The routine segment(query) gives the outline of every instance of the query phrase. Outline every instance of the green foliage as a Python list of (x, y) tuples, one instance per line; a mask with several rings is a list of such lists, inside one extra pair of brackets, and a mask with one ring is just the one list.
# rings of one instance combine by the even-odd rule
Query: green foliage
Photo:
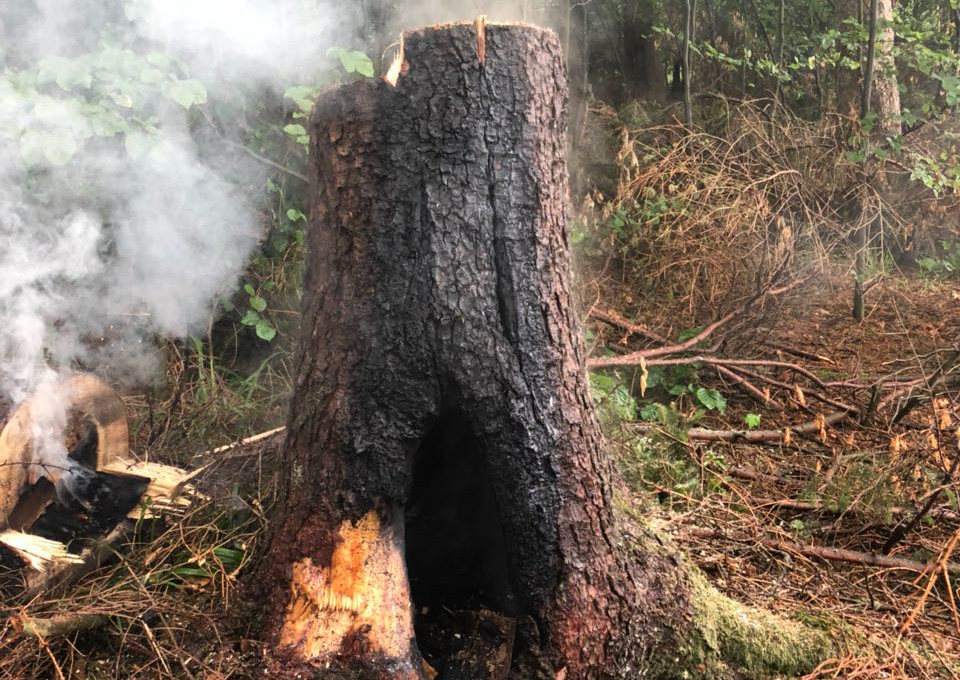
[(747, 413), (744, 417), (744, 424), (748, 429), (752, 430), (759, 429), (761, 422), (761, 416), (756, 413)]
[(637, 420), (637, 403), (629, 388), (618, 372), (605, 373), (601, 372), (592, 372), (589, 376), (590, 382), (591, 396), (600, 421), (604, 428), (614, 427), (620, 423)]
[(207, 102), (207, 93), (202, 83), (190, 77), (183, 64), (170, 56), (159, 52), (139, 53), (127, 47), (106, 44), (98, 50), (69, 57), (55, 56), (44, 59), (32, 66), (20, 69), (7, 68), (0, 76), (0, 98), (17, 102), (18, 106), (0, 107), (0, 135), (17, 139), (22, 160), (29, 166), (54, 167), (67, 165), (84, 145), (99, 139), (120, 139), (131, 156), (138, 157), (147, 151), (163, 133), (158, 120), (152, 113), (163, 100), (169, 100), (187, 110)]
[(930, 276), (960, 280), (960, 241), (949, 242), (941, 240), (941, 255), (918, 258), (917, 263), (923, 273)]
[(328, 56), (336, 57), (339, 61), (344, 71), (349, 74), (355, 73), (364, 77), (371, 78), (374, 76), (374, 66), (372, 61), (364, 52), (337, 47), (333, 47), (328, 52)]

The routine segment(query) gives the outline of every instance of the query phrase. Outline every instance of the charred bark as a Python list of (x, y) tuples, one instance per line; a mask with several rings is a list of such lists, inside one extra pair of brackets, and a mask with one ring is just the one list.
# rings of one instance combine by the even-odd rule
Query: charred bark
[[(283, 464), (286, 471), (277, 520), (259, 582), (267, 584), (272, 677), (422, 678), (433, 672), (421, 663), (414, 613), (429, 609), (496, 611), (473, 618), (474, 623), (509, 617), (516, 622), (517, 642), (495, 641), (486, 647), (515, 656), (489, 677), (522, 677), (539, 657), (552, 677), (564, 667), (568, 678), (629, 677), (658, 654), (672, 667), (675, 636), (685, 635), (691, 620), (691, 584), (673, 556), (643, 532), (628, 533), (614, 518), (614, 477), (589, 400), (571, 283), (565, 208), (567, 185), (564, 148), (566, 86), (560, 50), (555, 34), (533, 27), (476, 23), (429, 28), (406, 34), (403, 70), (395, 88), (382, 81), (355, 83), (321, 97), (310, 128), (314, 183), (302, 328)], [(472, 661), (458, 659), (456, 668), (476, 668)], [(446, 677), (483, 677), (455, 672), (448, 667)]]

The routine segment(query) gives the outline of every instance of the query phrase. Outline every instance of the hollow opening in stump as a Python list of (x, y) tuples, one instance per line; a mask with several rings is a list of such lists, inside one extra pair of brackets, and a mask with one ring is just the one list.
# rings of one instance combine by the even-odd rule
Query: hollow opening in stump
[(509, 563), (499, 507), (488, 461), (468, 419), (462, 412), (453, 412), (442, 417), (423, 440), (414, 457), (412, 489), (405, 520), (406, 561), (415, 611), (426, 609), (487, 609), (513, 615), (516, 606), (509, 576)]

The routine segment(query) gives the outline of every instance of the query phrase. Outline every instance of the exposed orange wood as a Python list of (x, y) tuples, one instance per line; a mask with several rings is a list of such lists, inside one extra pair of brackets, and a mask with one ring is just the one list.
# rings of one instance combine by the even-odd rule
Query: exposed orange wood
[(409, 589), (402, 546), (402, 526), (396, 523), (384, 526), (377, 512), (373, 510), (356, 522), (345, 522), (339, 527), (336, 542), (329, 564), (316, 563), (309, 557), (296, 562), (292, 569), (290, 600), (284, 616), (279, 645), (306, 660), (321, 662), (343, 652), (345, 647), (360, 644), (366, 649), (395, 661), (398, 679), (421, 680), (423, 676), (418, 654), (411, 644), (414, 634)]

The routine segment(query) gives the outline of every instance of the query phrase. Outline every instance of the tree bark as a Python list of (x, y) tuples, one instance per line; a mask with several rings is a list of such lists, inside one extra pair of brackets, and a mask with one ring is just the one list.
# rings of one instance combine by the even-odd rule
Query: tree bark
[(876, 70), (874, 76), (872, 109), (877, 113), (877, 133), (882, 137), (886, 136), (893, 137), (902, 134), (901, 107), (896, 66), (893, 53), (895, 35), (893, 24), (893, 0), (878, 0), (878, 28), (876, 50)]
[(485, 25), (478, 20), (406, 33), (403, 70), (395, 88), (381, 81), (356, 83), (322, 96), (310, 127), (314, 180), (302, 327), (287, 440), (281, 455), (285, 472), (274, 529), (258, 581), (266, 591), (269, 677), (431, 678), (421, 659), (414, 611), (491, 609), (518, 622), (511, 677), (553, 677), (564, 668), (567, 678), (631, 677), (658, 658), (672, 668), (679, 640), (691, 630), (693, 587), (676, 555), (643, 531), (627, 531), (614, 517), (614, 478), (590, 404), (572, 290), (565, 211), (567, 180), (564, 152), (566, 83), (558, 41), (553, 33), (525, 25)]

